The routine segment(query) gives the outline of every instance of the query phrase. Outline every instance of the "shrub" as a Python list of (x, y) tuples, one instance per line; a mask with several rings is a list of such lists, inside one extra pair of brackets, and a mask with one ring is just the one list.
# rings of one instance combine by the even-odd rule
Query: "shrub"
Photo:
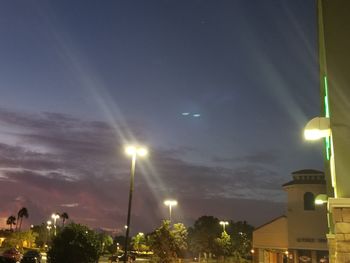
[(72, 223), (64, 228), (52, 241), (52, 245), (48, 252), (48, 263), (94, 263), (98, 262), (99, 257), (101, 252), (101, 243), (98, 236), (95, 232), (91, 230), (87, 227), (82, 225)]

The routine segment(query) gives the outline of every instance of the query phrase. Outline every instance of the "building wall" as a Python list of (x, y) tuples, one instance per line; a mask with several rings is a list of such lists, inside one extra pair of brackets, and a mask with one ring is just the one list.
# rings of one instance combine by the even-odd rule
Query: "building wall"
[(276, 249), (287, 250), (288, 246), (288, 242), (287, 217), (281, 217), (257, 229), (253, 233), (253, 247), (266, 248)]
[[(287, 261), (289, 263), (298, 263), (307, 257), (310, 263), (319, 263), (321, 259), (328, 256), (326, 234), (328, 231), (326, 205), (320, 206), (314, 205), (314, 200), (318, 194), (326, 194), (326, 189), (325, 178), (322, 172), (308, 169), (297, 171), (293, 173), (293, 180), (283, 185), (284, 190), (287, 191), (288, 199), (286, 215), (280, 217), (257, 228), (253, 233), (253, 247), (255, 252), (254, 259), (254, 263), (283, 263)], [(308, 203), (310, 205), (309, 210), (305, 209), (304, 204), (304, 197), (305, 193), (313, 193)]]
[(288, 238), (289, 248), (296, 249), (304, 249), (327, 250), (326, 232), (328, 231), (327, 222), (326, 206), (315, 206), (315, 210), (304, 210), (304, 195), (307, 191), (313, 193), (315, 197), (319, 194), (325, 193), (325, 185), (319, 184), (297, 184), (284, 187), (288, 194), (287, 216), (288, 220)]
[[(336, 183), (336, 190), (338, 197), (350, 198), (350, 182), (349, 178), (350, 164), (349, 160), (350, 152), (350, 83), (350, 54), (349, 50), (350, 44), (350, 0), (319, 0), (322, 4), (324, 32), (325, 62), (321, 63), (321, 79), (326, 75), (328, 79), (328, 91), (329, 97), (330, 119), (333, 140), (335, 165)], [(324, 101), (325, 91), (321, 81), (321, 101)]]

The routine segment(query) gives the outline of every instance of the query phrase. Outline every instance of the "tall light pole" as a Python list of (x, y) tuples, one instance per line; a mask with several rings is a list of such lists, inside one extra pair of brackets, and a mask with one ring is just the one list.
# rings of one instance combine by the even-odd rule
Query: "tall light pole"
[(175, 200), (166, 200), (165, 199), (164, 204), (169, 207), (169, 220), (171, 223), (172, 217), (172, 207), (177, 205), (179, 203)]
[(54, 235), (55, 237), (57, 233), (56, 226), (56, 222), (58, 218), (59, 220), (60, 216), (58, 213), (53, 213), (51, 216), (51, 217), (54, 221)]
[(223, 232), (227, 232), (225, 230), (226, 225), (227, 225), (230, 223), (226, 221), (220, 221), (219, 224), (223, 226)]
[(50, 238), (50, 231), (52, 227), (51, 226), (51, 221), (47, 221), (47, 226), (46, 227), (48, 231), (48, 233), (46, 243), (48, 243)]
[(128, 248), (128, 241), (130, 229), (130, 217), (131, 211), (132, 199), (134, 187), (134, 181), (136, 162), (136, 158), (137, 156), (144, 157), (148, 154), (148, 152), (146, 148), (137, 146), (127, 146), (125, 149), (125, 153), (129, 156), (130, 156), (132, 160), (131, 165), (131, 170), (130, 175), (131, 177), (130, 182), (129, 199), (128, 206), (127, 223), (125, 227), (126, 227), (126, 233), (125, 244), (124, 249), (125, 247), (124, 263), (126, 263), (128, 258), (128, 252), (127, 254)]

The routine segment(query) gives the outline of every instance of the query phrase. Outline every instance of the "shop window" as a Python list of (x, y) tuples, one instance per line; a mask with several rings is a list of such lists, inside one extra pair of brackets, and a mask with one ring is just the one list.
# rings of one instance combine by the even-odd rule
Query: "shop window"
[(314, 194), (310, 192), (306, 192), (304, 195), (304, 210), (315, 210), (315, 199)]

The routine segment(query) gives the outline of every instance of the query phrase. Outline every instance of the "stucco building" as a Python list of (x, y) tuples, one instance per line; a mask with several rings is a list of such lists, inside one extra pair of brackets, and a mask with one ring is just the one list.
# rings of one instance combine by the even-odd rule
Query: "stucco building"
[(291, 263), (308, 262), (312, 263), (327, 262), (328, 252), (326, 234), (328, 230), (327, 223), (327, 211), (325, 206), (316, 206), (314, 201), (317, 195), (326, 193), (326, 189), (324, 173), (316, 170), (301, 170), (292, 173), (293, 180), (283, 185), (283, 189), (287, 192), (287, 200), (286, 214), (275, 219), (255, 229), (253, 235), (254, 263)]

